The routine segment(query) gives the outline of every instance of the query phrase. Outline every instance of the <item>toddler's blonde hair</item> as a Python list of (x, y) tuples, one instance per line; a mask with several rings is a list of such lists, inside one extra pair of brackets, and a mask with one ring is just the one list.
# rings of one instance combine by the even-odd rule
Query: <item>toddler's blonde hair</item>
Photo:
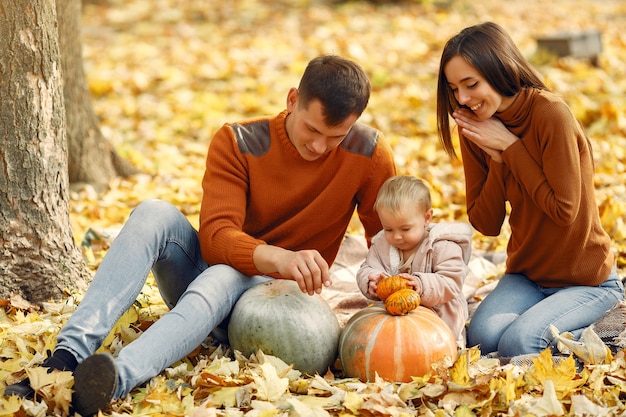
[(422, 180), (416, 177), (407, 175), (398, 175), (387, 179), (380, 188), (373, 208), (378, 212), (382, 209), (390, 210), (393, 213), (400, 213), (411, 207), (423, 209), (425, 211), (431, 209), (431, 199), (430, 190), (427, 184)]

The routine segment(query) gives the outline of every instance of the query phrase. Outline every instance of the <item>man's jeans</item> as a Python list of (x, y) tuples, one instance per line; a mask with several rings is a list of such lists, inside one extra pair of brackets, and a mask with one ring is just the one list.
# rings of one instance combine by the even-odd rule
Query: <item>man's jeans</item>
[(577, 339), (581, 335), (582, 331), (598, 319), (618, 301), (624, 299), (624, 290), (621, 280), (614, 269), (607, 280), (599, 286), (573, 286), (561, 288), (547, 288), (539, 286), (523, 275), (515, 274), (507, 274), (502, 277), (496, 287), (482, 302), (472, 317), (467, 334), (467, 346), (479, 346), (482, 354), (497, 352), (504, 357), (510, 357), (526, 354), (539, 353), (551, 345), (553, 340), (549, 325), (554, 325), (560, 332), (571, 331)]
[(57, 337), (57, 347), (73, 352), (79, 363), (94, 354), (119, 318), (134, 302), (140, 293), (151, 268), (162, 297), (171, 310), (158, 320), (137, 339), (121, 350), (116, 360), (119, 377), (115, 398), (124, 397), (132, 388), (156, 375), (194, 350), (228, 315), (241, 294), (252, 286), (272, 278), (264, 276), (247, 276), (226, 265), (207, 266), (201, 256), (197, 232), (179, 210), (170, 204), (159, 200), (147, 200), (135, 208), (120, 233), (115, 239), (98, 269), (90, 286), (79, 306)]

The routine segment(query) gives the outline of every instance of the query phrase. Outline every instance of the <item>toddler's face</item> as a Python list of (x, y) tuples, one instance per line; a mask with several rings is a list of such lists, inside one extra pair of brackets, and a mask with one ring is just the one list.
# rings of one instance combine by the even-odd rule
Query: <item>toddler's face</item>
[(425, 211), (422, 208), (416, 207), (397, 212), (386, 209), (381, 209), (378, 214), (382, 224), (386, 240), (391, 245), (403, 251), (410, 251), (416, 248), (423, 238), (425, 234), (426, 227), (430, 222), (432, 218), (432, 208)]

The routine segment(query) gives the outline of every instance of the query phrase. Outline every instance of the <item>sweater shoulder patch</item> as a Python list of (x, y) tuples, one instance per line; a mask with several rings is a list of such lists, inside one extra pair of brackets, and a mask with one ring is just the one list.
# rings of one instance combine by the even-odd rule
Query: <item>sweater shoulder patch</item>
[(271, 141), (270, 140), (270, 129), (268, 120), (262, 120), (248, 123), (236, 123), (231, 125), (239, 150), (243, 154), (251, 154), (256, 157), (262, 156), (269, 151)]
[(355, 123), (349, 133), (341, 144), (341, 146), (345, 151), (371, 158), (378, 143), (380, 132), (377, 130), (359, 123)]

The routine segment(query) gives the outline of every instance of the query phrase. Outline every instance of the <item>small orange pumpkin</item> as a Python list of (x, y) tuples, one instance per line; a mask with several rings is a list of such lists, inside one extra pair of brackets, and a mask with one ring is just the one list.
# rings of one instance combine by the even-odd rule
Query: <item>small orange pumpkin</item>
[(408, 284), (407, 280), (401, 276), (397, 275), (393, 275), (384, 278), (379, 281), (377, 285), (377, 296), (384, 302), (390, 295), (399, 290), (407, 288)]
[(369, 306), (354, 314), (343, 328), (339, 341), (339, 356), (346, 376), (358, 378), (364, 381), (374, 381), (377, 375), (385, 380), (399, 382), (410, 382), (413, 376), (418, 377), (433, 371), (432, 365), (449, 357), (451, 361), (456, 360), (457, 354), (456, 340), (450, 329), (436, 313), (426, 307), (420, 306), (404, 315), (394, 316), (388, 314), (381, 304)]
[(403, 315), (417, 308), (420, 304), (420, 296), (416, 291), (411, 288), (405, 288), (400, 290), (399, 290), (388, 296), (384, 303), (384, 306), (387, 312), (392, 315)]

